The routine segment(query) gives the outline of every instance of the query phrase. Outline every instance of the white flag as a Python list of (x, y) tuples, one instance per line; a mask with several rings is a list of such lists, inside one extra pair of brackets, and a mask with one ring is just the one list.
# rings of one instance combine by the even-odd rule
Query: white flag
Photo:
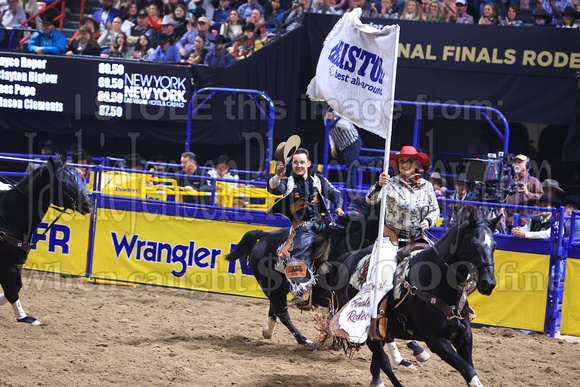
[(326, 101), (341, 116), (351, 121), (356, 125), (385, 138), (389, 138), (392, 126), (392, 110), (394, 94), (399, 36), (399, 25), (386, 26), (380, 30), (360, 22), (361, 9), (357, 8), (340, 19), (326, 38), (318, 62), (315, 76), (309, 84), (307, 92), (311, 99)]

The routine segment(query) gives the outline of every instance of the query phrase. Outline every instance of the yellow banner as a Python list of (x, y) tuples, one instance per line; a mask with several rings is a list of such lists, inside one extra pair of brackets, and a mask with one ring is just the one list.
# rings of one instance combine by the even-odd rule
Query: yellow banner
[(473, 322), (477, 323), (537, 331), (543, 331), (549, 281), (549, 266), (550, 256), (497, 250), (495, 254), (495, 274), (497, 285), (493, 292), (490, 296), (483, 296), (477, 291), (469, 297), (469, 302), (478, 316)]
[(264, 297), (263, 292), (254, 278), (247, 262), (226, 262), (223, 257), (233, 249), (247, 231), (258, 229), (272, 231), (278, 229), (261, 225), (209, 220), (135, 212), (98, 209), (95, 238), (95, 248), (92, 269), (92, 277), (96, 278), (190, 289), (247, 296)]
[(564, 289), (562, 310), (561, 323), (561, 328), (560, 330), (562, 334), (580, 336), (580, 299), (578, 296), (580, 293), (580, 260), (576, 259), (568, 258), (566, 262), (566, 269)]
[[(63, 214), (57, 223), (54, 224), (44, 237), (40, 239), (34, 250), (31, 250), (27, 261), (24, 267), (30, 269), (59, 273), (75, 275), (86, 275), (87, 254), (89, 242), (89, 235), (90, 215), (82, 215), (76, 212), (71, 215)], [(58, 216), (59, 212), (50, 208), (36, 232), (38, 234), (32, 239), (34, 240), (41, 235), (54, 219)]]

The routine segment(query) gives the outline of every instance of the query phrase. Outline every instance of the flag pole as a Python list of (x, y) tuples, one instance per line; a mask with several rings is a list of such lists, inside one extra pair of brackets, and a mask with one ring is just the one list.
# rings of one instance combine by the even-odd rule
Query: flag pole
[[(388, 109), (387, 126), (387, 135), (385, 139), (385, 147), (383, 171), (388, 174), (390, 149), (391, 147), (391, 141), (395, 88), (396, 72), (398, 55), (399, 35), (400, 28), (397, 24), (395, 32), (396, 36), (395, 42), (394, 63), (392, 67), (391, 87), (391, 100), (384, 106)], [(375, 260), (375, 267), (374, 286), (373, 301), (371, 317), (373, 318), (377, 318), (377, 311), (380, 300), (377, 300), (378, 296), (379, 277), (379, 262), (382, 251), (382, 245), (384, 229), (384, 222), (386, 206), (386, 185), (380, 190), (381, 205), (380, 203), (379, 226), (378, 237), (377, 241), (378, 245), (376, 250), (377, 256)]]

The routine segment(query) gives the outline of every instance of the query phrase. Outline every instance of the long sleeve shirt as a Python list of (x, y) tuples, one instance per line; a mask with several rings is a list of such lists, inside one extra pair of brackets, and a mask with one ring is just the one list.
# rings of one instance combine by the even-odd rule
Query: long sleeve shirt
[(39, 47), (44, 47), (44, 53), (51, 54), (64, 54), (67, 46), (67, 40), (65, 36), (61, 33), (55, 29), (47, 37), (42, 30), (34, 33), (31, 38), (28, 45), (28, 50), (33, 52)]

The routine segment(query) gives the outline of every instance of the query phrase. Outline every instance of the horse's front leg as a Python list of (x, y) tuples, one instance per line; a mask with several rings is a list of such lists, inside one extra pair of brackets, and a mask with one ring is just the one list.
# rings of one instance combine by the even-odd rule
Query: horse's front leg
[(0, 306), (8, 302), (12, 305), (13, 312), (18, 322), (22, 322), (34, 325), (42, 325), (39, 321), (33, 317), (26, 314), (19, 299), (19, 292), (22, 288), (21, 273), (22, 265), (7, 265), (0, 268), (0, 284), (4, 290), (5, 293), (0, 294)]
[(473, 366), (459, 355), (453, 348), (448, 340), (440, 337), (431, 337), (426, 338), (425, 342), (432, 352), (438, 355), (446, 362), (458, 371), (464, 378), (469, 385), (475, 387), (483, 387), (483, 385), (476, 374)]
[(286, 298), (287, 292), (277, 289), (267, 294), (270, 301), (270, 306), (267, 323), (262, 332), (264, 338), (271, 339), (276, 325), (276, 318), (278, 318), (287, 328), (299, 344), (311, 344), (312, 342), (306, 339), (293, 324), (290, 318), (287, 307)]
[(394, 374), (388, 357), (383, 348), (383, 342), (371, 340), (367, 340), (367, 345), (372, 352), (373, 353), (372, 358), (370, 371), (373, 378), (371, 384), (372, 387), (380, 386), (384, 386), (380, 374), (381, 369), (387, 375), (394, 387), (402, 387), (402, 385)]
[(456, 350), (459, 355), (467, 362), (473, 367), (472, 356), (472, 347), (473, 339), (471, 327), (468, 323), (465, 323), (466, 328), (463, 334), (458, 334), (452, 343)]

